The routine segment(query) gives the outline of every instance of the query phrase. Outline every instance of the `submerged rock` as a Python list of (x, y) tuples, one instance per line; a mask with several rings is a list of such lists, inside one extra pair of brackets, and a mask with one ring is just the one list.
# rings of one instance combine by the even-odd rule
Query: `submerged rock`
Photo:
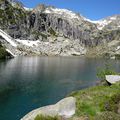
[(32, 112), (29, 113), (20, 120), (34, 120), (37, 115), (54, 116), (53, 117), (57, 115), (62, 116), (66, 118), (70, 118), (71, 116), (75, 114), (76, 104), (75, 106), (76, 100), (74, 97), (67, 97), (69, 98), (65, 98), (60, 101), (54, 105), (51, 105), (43, 107), (37, 109), (32, 111)]

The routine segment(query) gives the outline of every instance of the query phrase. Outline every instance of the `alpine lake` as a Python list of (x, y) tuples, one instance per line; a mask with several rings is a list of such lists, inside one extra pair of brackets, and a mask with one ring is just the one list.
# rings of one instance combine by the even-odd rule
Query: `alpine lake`
[(113, 66), (114, 69), (118, 72), (120, 72), (120, 61), (118, 60), (113, 60), (97, 59), (81, 57), (37, 57), (33, 56), (35, 57), (17, 57), (13, 59), (5, 60), (0, 60), (0, 120), (19, 120), (26, 114), (32, 110), (37, 108), (51, 104), (54, 104), (66, 96), (73, 91), (79, 90), (90, 87), (96, 85), (99, 81), (96, 75), (98, 67), (102, 68), (106, 62)]

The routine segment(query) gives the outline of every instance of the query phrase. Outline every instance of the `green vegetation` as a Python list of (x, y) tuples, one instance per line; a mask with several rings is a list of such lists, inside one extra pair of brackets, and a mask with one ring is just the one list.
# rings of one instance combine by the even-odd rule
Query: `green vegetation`
[(50, 34), (57, 37), (55, 30), (52, 29), (54, 28), (50, 27), (48, 31)]
[(37, 115), (39, 116), (35, 116), (37, 117), (33, 120), (63, 120), (61, 118), (57, 116), (53, 117), (49, 116)]
[(97, 77), (101, 80), (105, 80), (105, 75), (115, 75), (116, 73), (113, 69), (111, 65), (108, 63), (106, 63), (104, 67), (105, 68), (99, 68), (98, 70)]
[(2, 4), (5, 4), (5, 8), (4, 9), (0, 9), (0, 25), (5, 28), (9, 26), (9, 25), (13, 25), (18, 24), (23, 22), (21, 21), (24, 21), (26, 17), (26, 14), (19, 5), (16, 5), (14, 8), (8, 1), (4, 0), (4, 2), (2, 1), (0, 1), (1, 4), (0, 5), (1, 7)]
[(120, 59), (120, 54), (115, 54), (115, 59)]
[(7, 54), (7, 53), (4, 47), (2, 47), (1, 43), (0, 46), (0, 59), (2, 59), (6, 58)]
[[(70, 95), (76, 97), (77, 101), (76, 106), (77, 104), (76, 115), (77, 116), (87, 116), (91, 119), (89, 120), (93, 120), (96, 116), (101, 115), (102, 112), (112, 112), (117, 114), (118, 106), (119, 101), (120, 103), (120, 83), (115, 84), (117, 85), (107, 86), (98, 86), (90, 88), (76, 92), (74, 92)], [(105, 120), (104, 119), (101, 119), (101, 120)], [(107, 120), (109, 119), (105, 119), (106, 120)]]
[(40, 33), (40, 34), (43, 38), (47, 39), (47, 35), (43, 33)]
[(32, 34), (34, 34), (38, 40), (39, 35), (40, 36), (42, 36), (42, 38), (47, 39), (47, 35), (44, 33), (37, 31), (33, 31)]

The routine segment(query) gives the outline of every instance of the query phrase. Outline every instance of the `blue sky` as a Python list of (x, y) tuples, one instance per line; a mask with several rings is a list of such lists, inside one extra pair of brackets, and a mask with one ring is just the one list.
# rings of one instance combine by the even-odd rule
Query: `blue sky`
[(120, 0), (19, 0), (27, 7), (28, 7), (32, 8), (42, 3), (43, 4), (50, 5), (60, 8), (65, 8), (81, 14), (86, 17), (92, 20), (98, 20), (104, 18), (108, 16), (117, 15), (115, 14), (120, 14)]

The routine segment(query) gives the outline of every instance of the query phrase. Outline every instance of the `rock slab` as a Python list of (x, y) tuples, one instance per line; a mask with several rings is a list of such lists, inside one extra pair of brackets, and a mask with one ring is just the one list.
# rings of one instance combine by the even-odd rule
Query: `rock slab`
[(115, 84), (116, 82), (120, 82), (120, 75), (106, 75), (106, 81), (110, 83), (111, 84)]
[(21, 120), (34, 120), (37, 115), (54, 116), (58, 115), (60, 116), (64, 116), (65, 118), (69, 118), (73, 115), (75, 114), (76, 104), (75, 106), (76, 100), (74, 97), (68, 97), (63, 99), (57, 103), (56, 104), (43, 107), (36, 109), (32, 111), (23, 117)]

